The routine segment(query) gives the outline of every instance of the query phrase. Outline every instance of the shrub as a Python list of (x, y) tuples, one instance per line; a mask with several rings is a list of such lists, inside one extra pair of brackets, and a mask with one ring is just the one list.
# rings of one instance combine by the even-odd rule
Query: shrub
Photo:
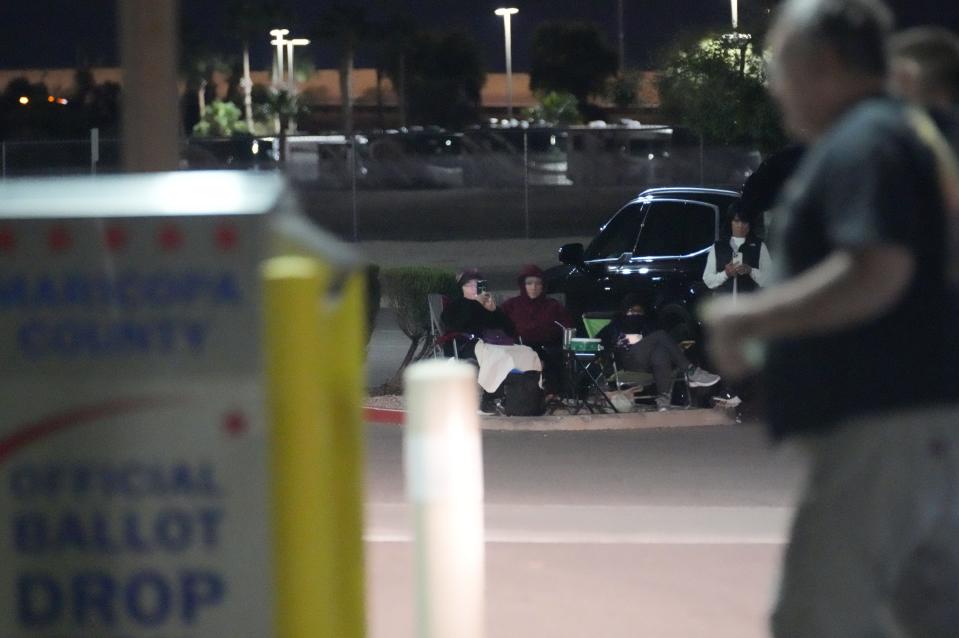
[(246, 123), (242, 119), (242, 112), (234, 103), (217, 100), (206, 106), (200, 121), (193, 127), (193, 135), (200, 137), (228, 137), (239, 134), (248, 134)]
[[(429, 335), (430, 326), (427, 294), (438, 293), (452, 296), (459, 293), (454, 274), (448, 271), (430, 267), (412, 266), (386, 269), (381, 272), (382, 295), (388, 306), (394, 310), (399, 328), (410, 340), (410, 346), (401, 364), (388, 385), (397, 386), (402, 372), (409, 363), (424, 356), (430, 345), (429, 339), (423, 339)], [(422, 347), (418, 353), (417, 348), (422, 342)]]
[(542, 120), (551, 125), (570, 125), (582, 123), (582, 116), (579, 110), (576, 97), (569, 93), (557, 92), (548, 92), (544, 94), (537, 94), (539, 104), (527, 110), (526, 116), (534, 120)]

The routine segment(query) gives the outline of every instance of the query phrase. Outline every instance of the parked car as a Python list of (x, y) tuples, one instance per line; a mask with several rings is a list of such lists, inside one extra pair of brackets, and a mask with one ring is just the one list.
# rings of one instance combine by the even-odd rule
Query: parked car
[(565, 294), (567, 307), (577, 318), (587, 311), (616, 311), (626, 294), (635, 292), (643, 295), (648, 309), (677, 340), (689, 339), (700, 341), (700, 326), (696, 320), (695, 305), (709, 291), (701, 279), (709, 249), (718, 236), (722, 214), (731, 203), (739, 198), (739, 193), (729, 190), (702, 188), (673, 187), (646, 190), (625, 205), (602, 226), (593, 241), (586, 247), (578, 243), (563, 245), (559, 252), (560, 264), (546, 273), (548, 292)]

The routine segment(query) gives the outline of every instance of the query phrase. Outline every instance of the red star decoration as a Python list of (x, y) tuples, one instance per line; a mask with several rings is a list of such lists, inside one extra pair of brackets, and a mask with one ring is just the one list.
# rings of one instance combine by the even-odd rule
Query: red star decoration
[(179, 228), (172, 224), (162, 226), (159, 232), (158, 238), (161, 248), (166, 251), (173, 251), (179, 249), (183, 242), (183, 235)]
[(16, 244), (15, 236), (9, 228), (0, 228), (0, 251), (12, 251)]
[(48, 233), (48, 244), (51, 251), (56, 252), (63, 252), (71, 246), (72, 242), (72, 237), (65, 227), (61, 226), (54, 226)]
[(215, 229), (215, 241), (218, 247), (222, 250), (229, 250), (235, 247), (238, 240), (238, 234), (236, 228), (231, 224), (222, 224)]
[(232, 411), (224, 415), (223, 420), (223, 429), (231, 436), (239, 436), (245, 433), (249, 427), (245, 416), (242, 412), (236, 411)]
[(128, 239), (128, 234), (125, 228), (118, 226), (114, 226), (107, 229), (105, 233), (105, 242), (108, 248), (112, 251), (117, 251), (125, 247)]

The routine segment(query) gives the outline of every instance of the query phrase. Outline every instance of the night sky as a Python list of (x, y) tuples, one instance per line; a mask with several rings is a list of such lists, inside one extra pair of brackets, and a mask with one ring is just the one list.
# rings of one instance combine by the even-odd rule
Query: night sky
[[(0, 0), (0, 69), (74, 67), (82, 63), (97, 66), (117, 65), (115, 0)], [(655, 66), (656, 54), (682, 31), (693, 31), (711, 25), (729, 25), (729, 0), (624, 0), (625, 9), (627, 65), (645, 69)], [(395, 6), (408, 10), (422, 28), (458, 29), (470, 33), (481, 45), (488, 71), (503, 71), (503, 22), (491, 12), (505, 2), (497, 0), (396, 0)], [(513, 19), (514, 71), (528, 70), (529, 39), (536, 25), (550, 19), (588, 20), (597, 23), (608, 35), (611, 44), (616, 45), (616, 0), (515, 0), (509, 3), (521, 10)], [(227, 0), (180, 0), (183, 17), (196, 32), (207, 34), (213, 47), (225, 53), (239, 52), (223, 25)], [(959, 3), (955, 0), (895, 0), (890, 3), (901, 26), (931, 23), (947, 26), (959, 32)], [(290, 26), (295, 36), (309, 37), (327, 3), (320, 0), (286, 0), (295, 17)], [(317, 43), (308, 47), (317, 67), (333, 67), (335, 58), (329, 44)], [(270, 54), (267, 34), (253, 49), (253, 67), (264, 69), (269, 66)], [(368, 66), (371, 60), (360, 49), (357, 66)], [(739, 0), (742, 7), (750, 0)]]

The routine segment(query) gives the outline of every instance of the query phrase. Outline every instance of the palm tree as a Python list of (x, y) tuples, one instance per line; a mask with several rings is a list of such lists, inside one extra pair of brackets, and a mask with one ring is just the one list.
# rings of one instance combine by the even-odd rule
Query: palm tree
[[(185, 21), (181, 22), (181, 53), (179, 63), (179, 73), (185, 82), (187, 92), (194, 91), (196, 96), (197, 112), (197, 119), (202, 118), (206, 105), (208, 94), (212, 89), (213, 75), (218, 72), (228, 74), (231, 70), (231, 65), (227, 57), (211, 49), (208, 39), (203, 35), (195, 24)], [(187, 122), (187, 131), (191, 130), (194, 122)]]
[(358, 45), (372, 35), (372, 26), (365, 8), (351, 5), (344, 2), (337, 2), (324, 12), (320, 19), (316, 33), (317, 38), (333, 42), (338, 52), (338, 65), (342, 106), (342, 127), (345, 134), (351, 133), (353, 129), (353, 107), (352, 76), (355, 53)]
[(382, 107), (381, 84), (384, 75), (391, 79), (396, 93), (399, 116), (401, 126), (408, 126), (407, 109), (408, 105), (407, 94), (407, 65), (409, 54), (418, 31), (414, 20), (405, 13), (395, 12), (387, 13), (386, 18), (375, 25), (373, 40), (376, 44), (375, 64), (377, 76), (377, 101), (382, 126)]
[(242, 43), (243, 67), (243, 77), (240, 84), (243, 89), (244, 99), (244, 114), (249, 130), (253, 131), (252, 92), (252, 82), (249, 75), (249, 53), (250, 43), (256, 39), (268, 39), (269, 30), (286, 23), (289, 18), (289, 11), (276, 2), (259, 2), (252, 0), (232, 0), (229, 9), (229, 20), (232, 33)]

